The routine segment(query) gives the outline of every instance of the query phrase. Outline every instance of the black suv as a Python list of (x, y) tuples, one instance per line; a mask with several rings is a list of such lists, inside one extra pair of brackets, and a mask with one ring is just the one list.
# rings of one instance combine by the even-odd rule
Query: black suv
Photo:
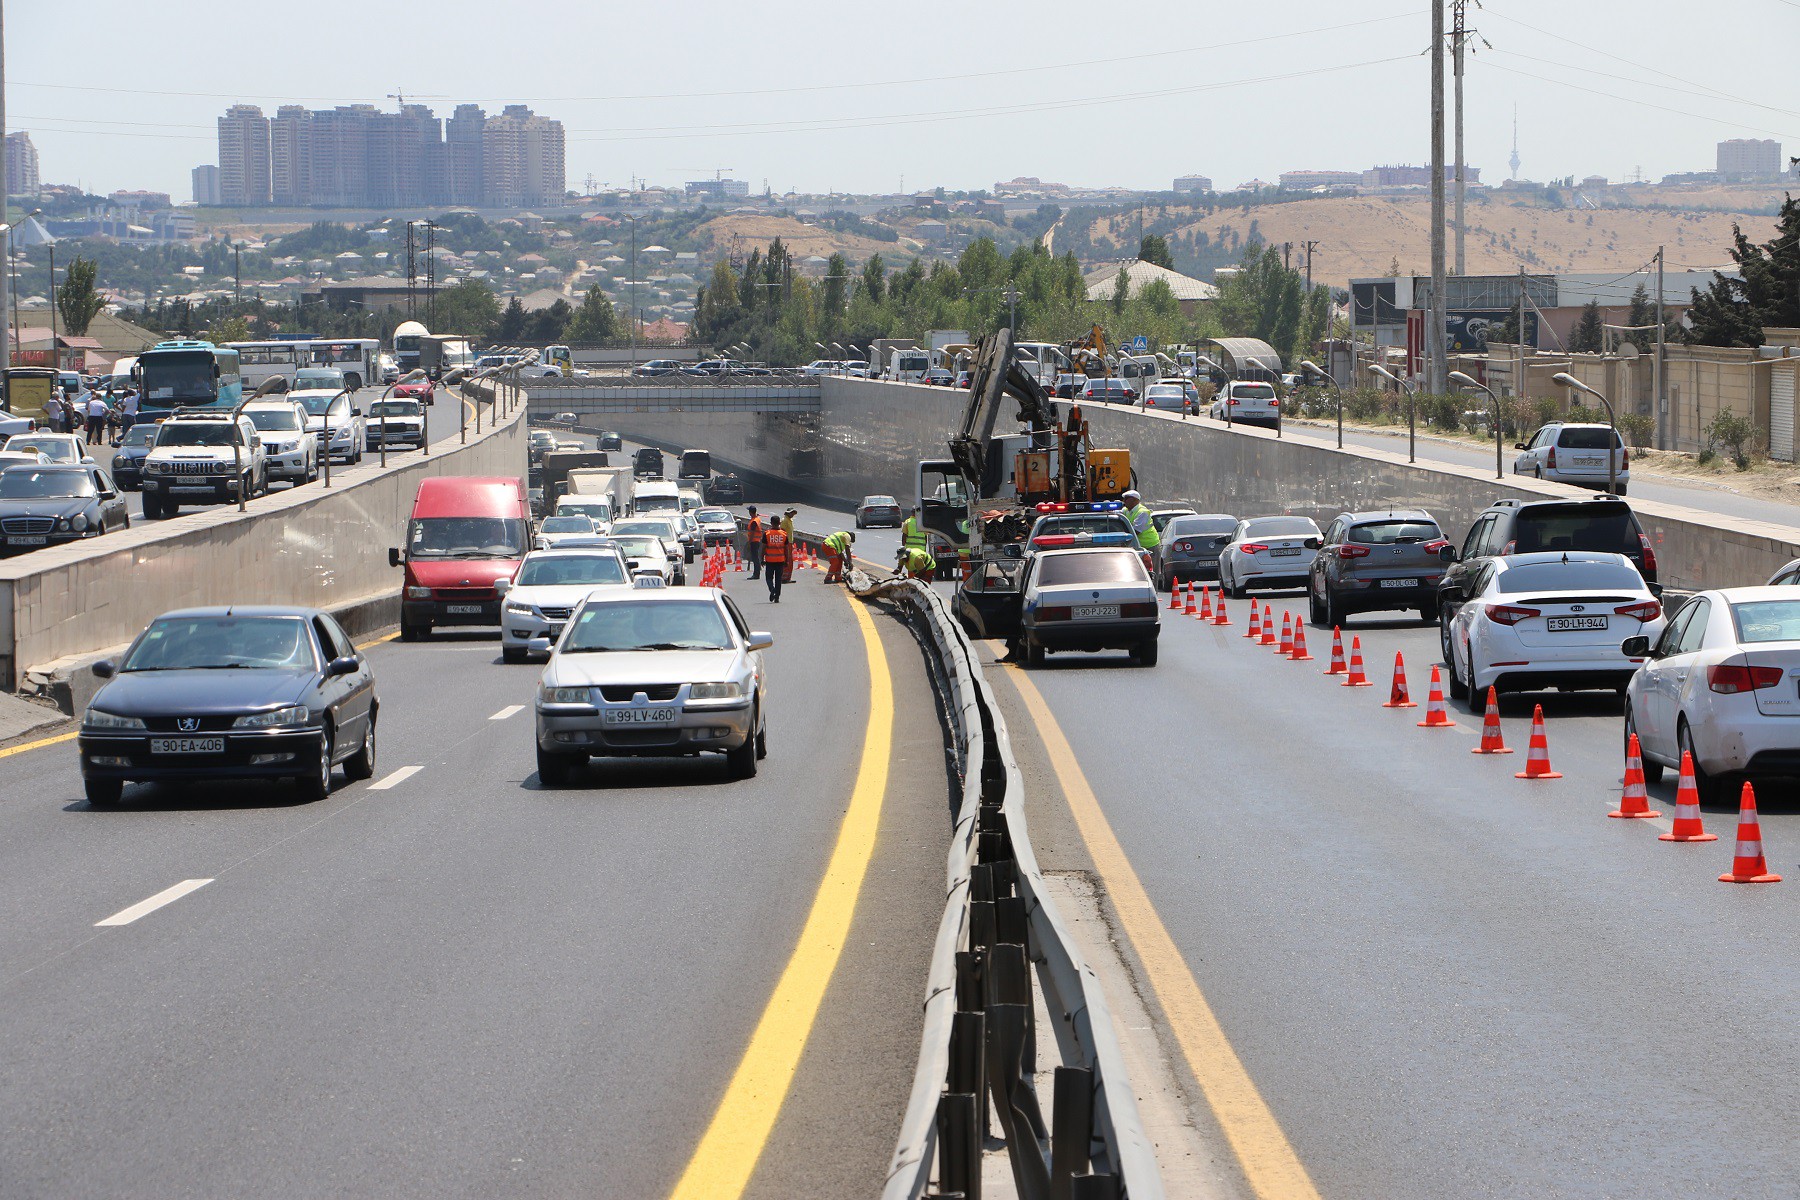
[(1438, 612), (1445, 659), (1449, 663), (1449, 626), (1458, 609), (1470, 596), (1478, 561), (1488, 557), (1562, 550), (1619, 553), (1632, 560), (1652, 592), (1660, 595), (1655, 554), (1628, 502), (1616, 496), (1605, 494), (1585, 499), (1528, 502), (1510, 498), (1499, 500), (1474, 521), (1459, 551), (1449, 546), (1439, 552), (1448, 566), (1438, 589)]

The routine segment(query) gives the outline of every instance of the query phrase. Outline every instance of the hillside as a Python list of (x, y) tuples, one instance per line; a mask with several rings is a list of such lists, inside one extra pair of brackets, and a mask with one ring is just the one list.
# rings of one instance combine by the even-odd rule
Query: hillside
[(694, 245), (704, 263), (740, 250), (764, 249), (778, 236), (795, 259), (816, 255), (828, 257), (835, 252), (841, 252), (854, 263), (861, 263), (877, 252), (892, 260), (898, 248), (895, 244), (806, 224), (794, 217), (758, 214), (726, 214), (703, 223), (693, 231)]

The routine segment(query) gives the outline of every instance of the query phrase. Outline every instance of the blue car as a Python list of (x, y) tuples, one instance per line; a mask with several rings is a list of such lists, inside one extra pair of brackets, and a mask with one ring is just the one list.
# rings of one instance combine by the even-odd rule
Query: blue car
[(306, 800), (322, 799), (331, 792), (333, 771), (340, 763), (348, 780), (368, 779), (375, 772), (378, 705), (372, 670), (331, 615), (310, 607), (233, 607), (181, 609), (159, 617), (132, 643), (120, 662), (96, 662), (93, 674), (106, 681), (88, 706), (78, 738), (81, 770), (88, 804), (105, 807), (119, 802), (126, 782), (154, 783), (251, 778), (294, 779)]

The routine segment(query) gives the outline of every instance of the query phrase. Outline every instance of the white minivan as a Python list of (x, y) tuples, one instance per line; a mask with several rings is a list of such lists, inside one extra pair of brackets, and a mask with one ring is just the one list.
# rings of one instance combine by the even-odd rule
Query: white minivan
[[(1609, 425), (1554, 422), (1541, 427), (1529, 441), (1516, 444), (1515, 449), (1521, 451), (1513, 466), (1513, 473), (1606, 490), (1611, 478), (1614, 494), (1625, 496), (1629, 479), (1629, 451), (1615, 430)], [(1609, 458), (1614, 460), (1609, 473)]]
[(1225, 384), (1212, 404), (1210, 409), (1212, 417), (1232, 423), (1259, 424), (1279, 429), (1281, 412), (1279, 395), (1275, 384), (1269, 381), (1235, 380)]

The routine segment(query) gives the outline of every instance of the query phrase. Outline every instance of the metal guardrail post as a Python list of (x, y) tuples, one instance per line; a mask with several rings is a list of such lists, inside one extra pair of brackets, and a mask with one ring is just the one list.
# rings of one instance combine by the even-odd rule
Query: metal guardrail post
[(1071, 1200), (1073, 1178), (1089, 1168), (1093, 1112), (1093, 1072), (1085, 1067), (1058, 1066), (1054, 1071), (1051, 1176), (1052, 1200)]
[(1116, 1176), (1108, 1174), (1098, 1175), (1078, 1176), (1071, 1180), (1071, 1200), (1121, 1200), (1123, 1195), (1121, 1182)]
[(981, 1098), (977, 1093), (946, 1093), (940, 1096), (937, 1117), (939, 1198), (957, 1196), (969, 1200), (979, 1200), (981, 1192), (981, 1145), (975, 1139), (975, 1112)]

